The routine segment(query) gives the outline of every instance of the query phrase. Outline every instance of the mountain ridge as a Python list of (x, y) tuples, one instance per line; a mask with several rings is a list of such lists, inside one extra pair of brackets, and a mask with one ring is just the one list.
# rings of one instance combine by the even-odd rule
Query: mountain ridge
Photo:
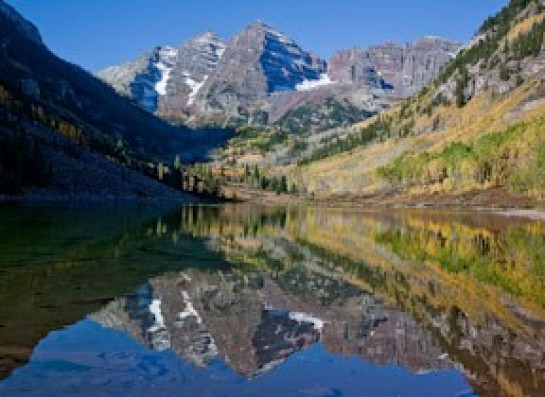
[[(438, 73), (461, 44), (446, 39), (427, 37), (408, 45), (395, 45), (403, 59), (399, 60), (393, 83), (398, 84), (403, 73), (410, 69), (411, 77), (403, 89), (394, 87), (383, 65), (370, 56), (369, 50), (353, 50), (353, 56), (343, 60), (342, 55), (337, 53), (327, 62), (311, 52), (303, 49), (287, 35), (261, 21), (257, 21), (245, 27), (227, 43), (214, 35), (226, 48), (206, 69), (206, 79), (201, 75), (194, 79), (187, 67), (175, 67), (164, 96), (160, 100), (156, 114), (174, 123), (184, 122), (193, 125), (213, 125), (232, 126), (249, 125), (260, 126), (273, 125), (290, 130), (322, 129), (357, 121), (387, 106), (392, 100), (404, 97), (419, 90)], [(178, 62), (183, 64), (187, 59), (199, 64), (191, 52), (178, 54)], [(183, 79), (192, 79), (195, 83), (191, 92), (184, 87)], [(103, 71), (98, 74), (115, 87), (117, 82)], [(194, 38), (182, 43), (181, 48), (192, 49)], [(336, 119), (330, 117), (329, 123), (325, 118), (333, 113), (345, 115)], [(434, 43), (423, 50), (421, 42)], [(426, 67), (426, 62), (431, 62), (431, 67)], [(415, 66), (410, 62), (416, 57)]]

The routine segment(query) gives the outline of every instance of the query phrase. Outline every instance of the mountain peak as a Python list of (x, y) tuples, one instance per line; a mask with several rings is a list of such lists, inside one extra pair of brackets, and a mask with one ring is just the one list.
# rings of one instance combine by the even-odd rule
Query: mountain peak
[(271, 25), (260, 19), (257, 20), (248, 25), (249, 28), (269, 29), (272, 29)]
[(192, 38), (191, 41), (199, 43), (219, 42), (223, 42), (223, 39), (215, 32), (216, 31), (208, 30)]
[(257, 20), (247, 26), (242, 32), (260, 32), (265, 34), (269, 34), (278, 37), (283, 37), (292, 41), (287, 35), (269, 24), (261, 20)]
[[(317, 55), (302, 48), (291, 37), (261, 20), (256, 20), (246, 26), (227, 43), (214, 31), (206, 31), (184, 42), (179, 48), (174, 67), (168, 61), (158, 67), (160, 73), (147, 63), (135, 74), (126, 74), (133, 77), (125, 85), (133, 90), (129, 94), (141, 104), (147, 104), (154, 90), (143, 89), (134, 94), (135, 88), (151, 80), (144, 88), (160, 88), (156, 107), (145, 107), (170, 120), (186, 120), (197, 125), (209, 120), (222, 125), (233, 120), (237, 122), (268, 123), (264, 104), (273, 103), (276, 97), (291, 98), (291, 106), (297, 106), (308, 98), (316, 102), (328, 95), (336, 95), (340, 92), (374, 92), (391, 94), (393, 89), (401, 98), (416, 92), (432, 79), (456, 51), (451, 49), (452, 41), (429, 37), (421, 39), (421, 43), (380, 45), (376, 48), (339, 51), (328, 64)], [(368, 106), (367, 102), (354, 102), (358, 107)], [(115, 73), (116, 81), (120, 80), (119, 73)], [(282, 113), (274, 111), (275, 115)]]
[(178, 50), (174, 47), (169, 45), (158, 45), (156, 46), (155, 46), (152, 52), (152, 53), (157, 54), (161, 56), (175, 56)]
[[(182, 43), (181, 50), (200, 53), (205, 52), (213, 52), (216, 57), (221, 57), (226, 47), (226, 43), (216, 32), (209, 30), (197, 35), (186, 41)], [(190, 56), (190, 54), (185, 54), (185, 56)]]

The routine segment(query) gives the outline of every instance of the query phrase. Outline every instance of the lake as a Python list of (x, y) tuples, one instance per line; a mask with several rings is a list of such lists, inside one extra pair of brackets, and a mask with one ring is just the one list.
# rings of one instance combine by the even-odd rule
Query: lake
[(135, 397), (139, 396), (380, 397), (545, 396), (545, 222), (485, 212), (422, 210), (367, 210), (267, 207), (242, 205), (166, 207), (112, 206), (61, 207), (0, 206), (0, 396), (44, 396)]

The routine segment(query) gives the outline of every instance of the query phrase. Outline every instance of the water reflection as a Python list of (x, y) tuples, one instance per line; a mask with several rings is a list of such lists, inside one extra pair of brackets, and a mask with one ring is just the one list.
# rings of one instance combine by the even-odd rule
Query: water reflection
[[(25, 235), (25, 228), (39, 239), (13, 239), (0, 225), (1, 245), (9, 254), (0, 258), (0, 296), (1, 300), (0, 359), (6, 374), (25, 362), (39, 339), (31, 361), (0, 385), (6, 395), (47, 395), (47, 384), (78, 395), (217, 395), (220, 389), (224, 395), (329, 396), (443, 396), (472, 395), (472, 387), (481, 396), (540, 396), (545, 387), (545, 232), (543, 223), (490, 214), (405, 211), (366, 211), (266, 208), (245, 206), (187, 207), (165, 214), (149, 211), (107, 211), (84, 215), (68, 214), (72, 222), (52, 210), (32, 215), (30, 225), (19, 222), (23, 211), (10, 209), (12, 235)], [(44, 231), (47, 216), (55, 226), (55, 237)], [(48, 331), (73, 323), (77, 324), (46, 336)], [(89, 223), (82, 227), (83, 216)]]
[(545, 226), (542, 222), (519, 219), (487, 213), (403, 211), (363, 211), (306, 209), (289, 211), (279, 210), (251, 215), (235, 207), (221, 210), (212, 223), (198, 213), (188, 218), (184, 216), (187, 233), (210, 237), (213, 245), (233, 261), (250, 263), (259, 267), (301, 266), (326, 271), (361, 289), (369, 291), (376, 297), (408, 314), (432, 335), (433, 340), (467, 375), (481, 395), (540, 396), (545, 387)]
[(160, 351), (170, 348), (186, 361), (205, 368), (217, 357), (229, 362), (234, 371), (247, 378), (253, 378), (276, 367), (292, 354), (320, 341), (328, 352), (349, 355), (358, 355), (373, 363), (402, 365), (416, 372), (424, 373), (433, 370), (453, 367), (440, 349), (434, 345), (429, 334), (403, 313), (385, 306), (380, 299), (329, 276), (303, 268), (295, 268), (273, 273), (246, 271), (239, 273), (203, 272), (191, 270), (154, 279), (135, 295), (115, 301), (89, 317), (104, 326), (128, 332), (137, 340), (155, 350)]
[(230, 265), (215, 254), (205, 248), (202, 242), (189, 238), (181, 240), (174, 248), (171, 235), (164, 234), (161, 215), (168, 209), (131, 207), (51, 208), (15, 208), (5, 207), (0, 210), (0, 379), (9, 375), (13, 369), (27, 362), (35, 345), (50, 331), (73, 323), (83, 318), (88, 314), (99, 309), (116, 297), (130, 293), (151, 278), (166, 272), (191, 267), (222, 268), (229, 269)]

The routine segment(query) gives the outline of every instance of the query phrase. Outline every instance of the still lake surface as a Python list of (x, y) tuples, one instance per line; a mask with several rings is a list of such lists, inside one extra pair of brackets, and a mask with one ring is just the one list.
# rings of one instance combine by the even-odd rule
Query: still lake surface
[(406, 210), (331, 210), (307, 208), (264, 208), (247, 205), (154, 208), (139, 206), (75, 208), (0, 206), (0, 393), (1, 397), (136, 396), (382, 397), (545, 396), (545, 223), (489, 213)]

